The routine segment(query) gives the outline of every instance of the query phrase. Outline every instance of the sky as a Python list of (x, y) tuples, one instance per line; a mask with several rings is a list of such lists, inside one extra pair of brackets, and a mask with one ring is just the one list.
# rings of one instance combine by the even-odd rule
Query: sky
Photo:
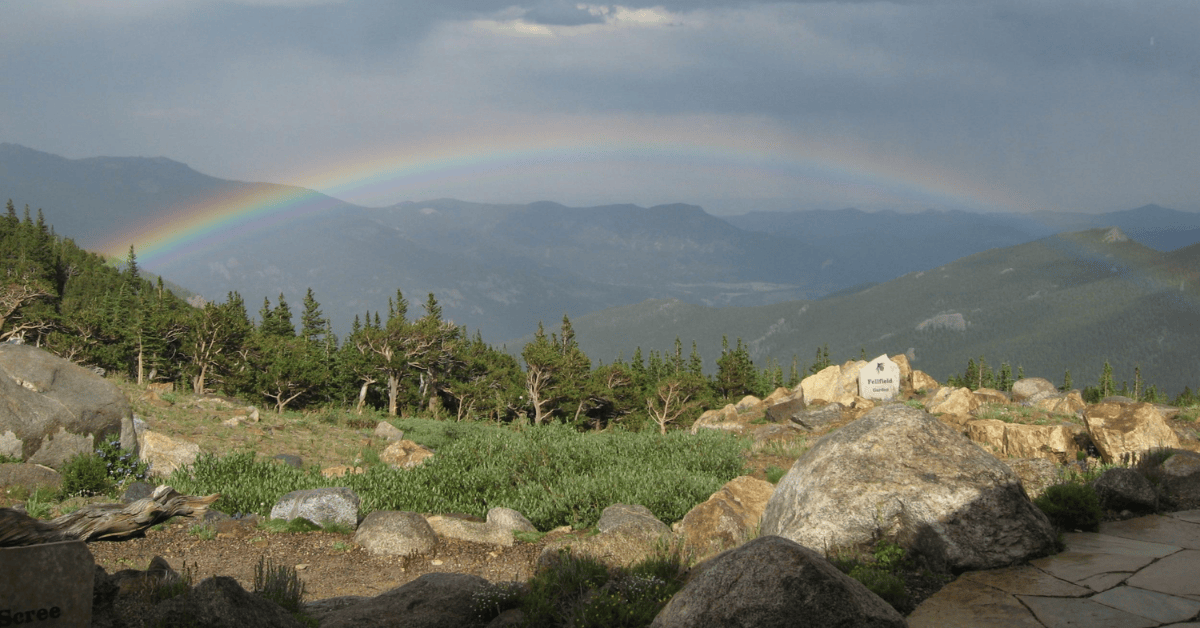
[(165, 156), (217, 178), (295, 184), (370, 207), (445, 197), (511, 204), (551, 199), (568, 205), (694, 203), (718, 214), (763, 209), (885, 209), (957, 208), (978, 211), (1116, 211), (1150, 203), (1200, 211), (1200, 3), (1193, 0), (981, 0), (778, 2), (678, 0), (594, 4), (554, 0), (229, 0), (0, 0), (0, 140), (72, 158), (103, 156)]

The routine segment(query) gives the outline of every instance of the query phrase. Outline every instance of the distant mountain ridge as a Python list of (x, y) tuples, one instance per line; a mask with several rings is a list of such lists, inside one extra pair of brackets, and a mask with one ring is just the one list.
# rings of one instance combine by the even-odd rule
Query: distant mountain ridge
[(665, 298), (699, 306), (748, 307), (815, 299), (831, 294), (849, 295), (907, 272), (926, 270), (981, 251), (1029, 242), (1082, 222), (1115, 220), (1130, 234), (1158, 234), (1158, 241), (1187, 244), (1200, 240), (1200, 216), (1153, 206), (1098, 216), (1067, 214), (1022, 215), (937, 212), (910, 214), (856, 211), (754, 213), (719, 219), (692, 205), (569, 207), (550, 202), (498, 205), (442, 199), (375, 208), (357, 206), (298, 188), (217, 179), (165, 158), (109, 158), (67, 159), (12, 144), (0, 144), (0, 196), (44, 210), (49, 223), (87, 248), (148, 221), (220, 194), (227, 197), (259, 190), (284, 190), (317, 198), (326, 210), (303, 220), (283, 220), (267, 231), (227, 234), (224, 242), (189, 257), (158, 263), (142, 260), (145, 268), (216, 301), (236, 289), (256, 311), (259, 300), (284, 294), (295, 307), (310, 286), (340, 335), (346, 333), (355, 315), (386, 309), (387, 300), (399, 287), (414, 303), (435, 292), (447, 317), (497, 342), (531, 333), (539, 320), (553, 326), (566, 313), (575, 318), (593, 312)]
[(571, 319), (580, 346), (591, 358), (609, 361), (638, 347), (669, 352), (677, 336), (688, 346), (695, 340), (711, 368), (724, 336), (743, 339), (759, 367), (774, 359), (786, 370), (795, 354), (802, 368), (812, 361), (815, 348), (827, 344), (834, 360), (909, 352), (913, 365), (941, 379), (962, 371), (968, 357), (984, 357), (997, 367), (1001, 361), (1023, 366), (1028, 374), (1060, 379), (1069, 368), (1077, 385), (1095, 382), (1106, 359), (1118, 368), (1117, 379), (1133, 382), (1133, 366), (1140, 366), (1143, 378), (1173, 395), (1200, 385), (1200, 325), (1200, 243), (1163, 254), (1126, 237), (1117, 229), (1099, 229), (1047, 237), (1033, 242), (979, 253), (933, 269), (908, 274), (856, 293), (814, 301), (797, 301), (750, 308), (710, 308), (669, 300), (654, 300)]

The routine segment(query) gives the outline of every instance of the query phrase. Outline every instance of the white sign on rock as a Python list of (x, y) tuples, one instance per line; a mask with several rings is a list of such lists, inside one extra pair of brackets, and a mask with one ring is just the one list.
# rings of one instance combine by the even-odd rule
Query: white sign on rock
[(885, 354), (876, 358), (860, 369), (858, 378), (859, 396), (869, 400), (890, 400), (896, 397), (900, 391), (900, 367)]

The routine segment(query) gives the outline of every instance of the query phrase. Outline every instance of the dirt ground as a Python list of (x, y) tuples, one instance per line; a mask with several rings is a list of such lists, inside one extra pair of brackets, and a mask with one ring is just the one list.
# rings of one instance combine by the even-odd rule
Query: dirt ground
[[(552, 535), (533, 543), (518, 542), (509, 549), (442, 538), (436, 549), (424, 556), (402, 557), (375, 556), (353, 543), (353, 535), (324, 532), (269, 532), (250, 522), (230, 520), (212, 524), (207, 534), (198, 533), (194, 522), (177, 520), (158, 530), (149, 530), (144, 538), (118, 542), (93, 542), (89, 546), (97, 563), (111, 574), (124, 569), (145, 570), (154, 556), (162, 556), (176, 572), (189, 573), (194, 584), (213, 575), (234, 576), (248, 591), (253, 589), (256, 568), (261, 561), (294, 568), (304, 585), (306, 602), (341, 596), (375, 596), (409, 582), (426, 573), (445, 572), (474, 574), (494, 582), (527, 580), (531, 577), (539, 554)], [(215, 538), (204, 538), (214, 527), (216, 532)]]

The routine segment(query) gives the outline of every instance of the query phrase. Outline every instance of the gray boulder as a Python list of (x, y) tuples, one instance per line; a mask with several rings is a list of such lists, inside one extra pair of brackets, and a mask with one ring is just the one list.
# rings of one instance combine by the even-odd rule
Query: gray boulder
[(641, 505), (631, 505), (616, 503), (604, 509), (597, 523), (597, 528), (600, 533), (605, 533), (618, 531), (657, 537), (671, 532), (669, 527), (654, 516), (649, 509)]
[(766, 415), (769, 420), (775, 423), (784, 423), (790, 420), (796, 414), (805, 410), (806, 406), (804, 402), (803, 398), (795, 398), (771, 406), (766, 410)]
[(436, 547), (438, 540), (436, 533), (424, 517), (417, 513), (396, 511), (375, 511), (366, 516), (357, 529), (354, 541), (372, 554), (380, 555), (407, 556), (411, 554), (422, 554)]
[(1107, 470), (1094, 482), (1093, 486), (1102, 507), (1111, 510), (1120, 511), (1127, 510), (1138, 513), (1153, 513), (1157, 508), (1158, 500), (1155, 488), (1145, 476), (1130, 468), (1116, 467)]
[(903, 405), (893, 404), (872, 409), (862, 418), (819, 440), (781, 479), (766, 508), (761, 525), (762, 534), (782, 536), (819, 551), (866, 546), (881, 538), (890, 538), (930, 559), (935, 565), (956, 570), (978, 570), (1008, 565), (1053, 551), (1055, 532), (1044, 514), (1032, 504), (1016, 474), (1003, 463), (928, 413)]
[(830, 403), (821, 407), (795, 413), (790, 417), (790, 421), (808, 431), (815, 431), (826, 427), (842, 419), (843, 406), (839, 403)]
[(337, 524), (354, 529), (358, 524), (358, 511), (360, 504), (360, 498), (352, 489), (344, 487), (333, 487), (293, 491), (282, 496), (272, 508), (270, 518), (289, 520), (300, 517), (322, 526)]
[(409, 583), (370, 599), (324, 615), (321, 622), (321, 628), (459, 628), (476, 624), (473, 614), (473, 596), (489, 584), (487, 580), (475, 575), (447, 573), (428, 573)]
[(545, 546), (539, 556), (538, 564), (544, 566), (554, 559), (561, 550), (569, 547), (574, 554), (586, 555), (612, 566), (628, 566), (653, 554), (662, 540), (672, 536), (671, 529), (655, 517), (646, 507), (639, 505), (613, 504), (604, 510), (597, 524), (598, 534), (583, 537), (569, 536), (552, 541)]
[(487, 523), (495, 526), (500, 529), (507, 530), (510, 532), (522, 531), (520, 532), (537, 532), (536, 528), (523, 514), (516, 510), (504, 507), (494, 507), (488, 510), (486, 517)]
[(62, 485), (62, 477), (57, 471), (42, 465), (23, 463), (2, 463), (0, 467), (0, 488), (20, 486), (31, 492), (40, 487), (56, 490)]
[(1182, 509), (1189, 509), (1200, 508), (1200, 454), (1193, 452), (1180, 450), (1176, 452), (1161, 464), (1161, 489), (1168, 500), (1172, 502), (1175, 507)]
[(0, 344), (0, 398), (6, 402), (0, 404), (0, 453), (56, 468), (76, 454), (89, 452), (106, 439), (116, 439), (126, 450), (137, 451), (137, 444), (129, 403), (116, 386), (89, 370), (37, 348), (25, 345)]
[(1012, 401), (1020, 403), (1038, 395), (1053, 394), (1057, 394), (1059, 389), (1051, 382), (1043, 378), (1038, 378), (1024, 378), (1016, 381), (1011, 388)]
[(790, 628), (796, 626), (838, 626), (870, 628), (903, 627), (907, 625), (903, 616), (860, 583), (841, 572), (814, 551), (777, 536), (765, 536), (723, 553), (697, 567), (687, 585), (671, 599), (651, 624), (652, 628), (689, 628), (702, 626), (706, 628)]
[(223, 576), (214, 576), (203, 581), (187, 593), (157, 604), (145, 615), (145, 626), (186, 626), (198, 628), (241, 628), (252, 626), (259, 628), (302, 628), (302, 624), (280, 606), (262, 597), (245, 591), (234, 578)]

